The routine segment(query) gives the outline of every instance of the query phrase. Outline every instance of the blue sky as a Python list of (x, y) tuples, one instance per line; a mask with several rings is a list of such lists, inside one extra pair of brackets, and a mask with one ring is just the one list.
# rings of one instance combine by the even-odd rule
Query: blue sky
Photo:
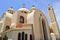
[(21, 8), (24, 3), (25, 3), (26, 8), (29, 9), (31, 8), (33, 4), (34, 4), (37, 9), (42, 10), (42, 11), (45, 15), (48, 20), (48, 23), (50, 23), (49, 20), (50, 22), (48, 15), (48, 10), (47, 12), (48, 4), (49, 4), (53, 6), (56, 17), (58, 23), (59, 29), (60, 27), (60, 0), (0, 0), (0, 18), (4, 12), (9, 8), (12, 6), (16, 12), (19, 8)]

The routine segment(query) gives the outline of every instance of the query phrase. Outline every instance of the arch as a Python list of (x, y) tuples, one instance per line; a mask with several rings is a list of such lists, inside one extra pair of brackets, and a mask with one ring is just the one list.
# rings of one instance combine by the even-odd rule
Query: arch
[(4, 40), (8, 40), (8, 38), (6, 34), (3, 39)]
[(10, 28), (11, 27), (7, 25), (5, 30), (9, 30)]
[(28, 36), (29, 35), (25, 34), (25, 40), (28, 40)]
[(24, 23), (24, 17), (22, 16), (20, 16), (20, 23)]
[(0, 40), (2, 40), (2, 37), (0, 37)]
[(32, 38), (32, 34), (30, 34), (30, 40), (34, 40)]
[(24, 40), (25, 36), (24, 38), (25, 35), (24, 31), (23, 33), (22, 31), (22, 40)]
[(21, 40), (21, 33), (18, 33), (18, 40)]
[(43, 30), (44, 40), (48, 40), (47, 30), (46, 27), (46, 23), (44, 19), (42, 21), (42, 26)]

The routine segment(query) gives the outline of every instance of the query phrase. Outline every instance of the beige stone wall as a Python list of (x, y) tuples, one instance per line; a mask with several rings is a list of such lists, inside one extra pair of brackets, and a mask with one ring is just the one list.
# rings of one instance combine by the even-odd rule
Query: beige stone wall
[(54, 12), (54, 10), (50, 5), (48, 8), (48, 12), (50, 20), (50, 26), (55, 34), (58, 35), (59, 35), (59, 30), (56, 19)]
[(5, 14), (3, 18), (2, 19), (3, 23), (2, 26), (1, 31), (2, 33), (5, 29), (5, 26), (6, 16)]
[(59, 35), (58, 29), (56, 23), (51, 23), (50, 26), (53, 31), (56, 35)]
[[(42, 20), (43, 18), (46, 24), (46, 28), (48, 37), (48, 40), (50, 40), (50, 33), (47, 21), (43, 13), (40, 11), (36, 9), (32, 9), (31, 11), (36, 11), (34, 13), (30, 12), (33, 14), (31, 16), (27, 16), (29, 17), (27, 21), (27, 23), (32, 23), (33, 24), (33, 28), (34, 36), (35, 40), (44, 40), (43, 35), (42, 22)], [(32, 22), (30, 21), (33, 20)], [(29, 20), (29, 18), (30, 18), (30, 19)]]
[(11, 20), (10, 18), (6, 17), (5, 25), (8, 26), (6, 25), (10, 26), (12, 21)]
[(20, 17), (21, 16), (25, 17), (24, 18), (24, 23), (27, 23), (27, 13), (23, 13), (20, 11), (18, 11), (17, 14), (17, 24), (21, 24), (19, 23)]
[[(40, 36), (42, 39), (45, 39), (43, 38), (42, 23), (39, 23), (39, 18), (38, 15), (40, 15), (40, 18), (41, 18), (40, 22), (42, 22), (43, 19), (45, 21), (45, 24), (46, 24), (46, 31), (47, 31), (48, 40), (50, 40), (50, 32), (48, 27), (48, 24), (46, 19), (42, 12), (37, 11), (35, 12), (35, 16), (34, 16), (35, 19), (34, 19), (34, 24), (35, 24), (35, 26), (33, 26), (40, 30), (39, 31), (40, 31)], [(37, 14), (37, 13), (40, 13), (40, 14)], [(38, 21), (37, 18), (38, 18)], [(41, 24), (41, 26), (40, 25)], [(37, 30), (35, 29), (35, 30)], [(40, 14), (41, 14), (41, 15)], [(42, 16), (41, 15), (42, 15)], [(39, 25), (39, 26), (38, 25)], [(37, 27), (36, 26), (37, 26)], [(38, 27), (38, 28), (37, 27)], [(40, 27), (40, 28), (39, 28)]]
[(27, 36), (28, 40), (30, 40), (30, 34), (32, 34), (32, 25), (27, 25), (29, 26), (25, 26), (22, 28), (17, 28), (6, 31), (2, 33), (2, 37), (4, 37), (5, 33), (7, 35), (8, 39), (17, 40), (18, 40), (18, 33), (21, 32), (19, 33), (25, 32), (25, 35), (27, 32), (28, 38)]

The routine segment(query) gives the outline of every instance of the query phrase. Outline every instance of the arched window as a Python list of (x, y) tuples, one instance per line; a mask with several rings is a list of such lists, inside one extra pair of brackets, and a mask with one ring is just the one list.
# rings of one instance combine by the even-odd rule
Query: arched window
[(21, 40), (21, 33), (18, 33), (18, 40)]
[(24, 23), (24, 17), (22, 16), (20, 16), (20, 23)]
[(22, 40), (24, 40), (25, 36), (25, 34), (26, 33), (22, 32)]
[(44, 36), (44, 40), (48, 40), (47, 32), (46, 27), (46, 25), (43, 19), (42, 24), (43, 32)]
[(28, 40), (28, 36), (29, 35), (25, 34), (25, 40)]
[(30, 34), (30, 40), (34, 40), (32, 38), (32, 34)]
[(10, 29), (9, 25), (8, 27), (7, 25), (6, 27), (5, 31), (6, 30)]
[(5, 35), (3, 39), (4, 40), (8, 40), (8, 37)]

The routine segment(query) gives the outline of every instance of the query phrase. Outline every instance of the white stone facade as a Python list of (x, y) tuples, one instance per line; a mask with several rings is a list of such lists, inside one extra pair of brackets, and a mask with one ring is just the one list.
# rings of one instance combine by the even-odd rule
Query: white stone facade
[[(33, 7), (29, 10), (25, 8), (21, 8), (17, 11), (16, 12), (12, 9), (14, 8), (9, 8), (3, 15), (1, 18), (0, 23), (0, 31), (1, 39), (4, 40), (4, 39), (9, 40), (55, 40), (59, 37), (56, 37), (59, 36), (60, 37), (59, 31), (56, 19), (54, 15), (54, 9), (53, 11), (52, 7), (49, 6), (48, 8), (48, 12), (51, 23), (50, 21), (50, 25), (48, 25), (48, 22), (45, 16), (42, 11), (37, 9), (38, 8)], [(52, 14), (51, 15), (51, 13), (52, 13)], [(54, 24), (54, 25), (53, 26), (53, 24)], [(19, 35), (18, 36), (18, 34), (19, 34)], [(23, 34), (23, 35), (22, 36), (22, 34)], [(27, 37), (27, 38), (26, 39), (26, 37)], [(59, 39), (60, 39), (60, 38), (59, 38)]]

